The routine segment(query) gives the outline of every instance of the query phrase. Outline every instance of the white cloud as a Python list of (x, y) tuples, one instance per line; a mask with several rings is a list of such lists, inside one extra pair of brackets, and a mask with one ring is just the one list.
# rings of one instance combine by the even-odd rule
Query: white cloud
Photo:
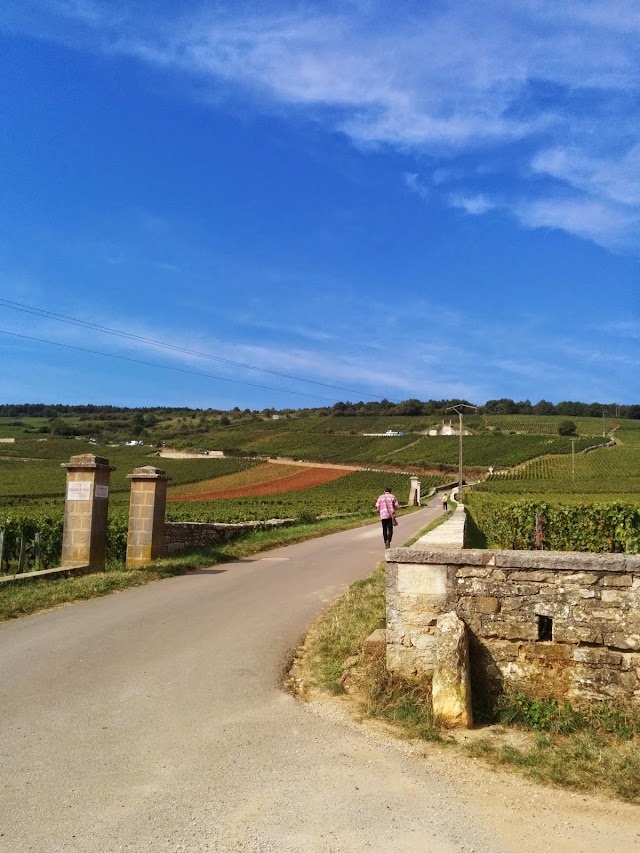
[(534, 171), (547, 174), (578, 189), (610, 200), (623, 205), (635, 206), (640, 205), (640, 143), (632, 146), (617, 157), (613, 157), (611, 151), (608, 155), (600, 156), (590, 154), (576, 147), (566, 148), (559, 147), (539, 152), (534, 158), (532, 164)]
[(403, 177), (406, 186), (421, 198), (424, 200), (428, 199), (430, 192), (428, 187), (423, 182), (419, 174), (417, 173), (404, 173)]
[(579, 237), (612, 247), (637, 247), (638, 235), (637, 227), (640, 222), (640, 211), (631, 212), (595, 198), (585, 197), (554, 198), (550, 197), (514, 204), (514, 213), (522, 224), (532, 228), (550, 228), (561, 229)]
[(451, 195), (449, 201), (452, 206), (463, 210), (470, 215), (481, 215), (497, 207), (495, 203), (491, 201), (484, 195), (464, 196), (466, 195)]

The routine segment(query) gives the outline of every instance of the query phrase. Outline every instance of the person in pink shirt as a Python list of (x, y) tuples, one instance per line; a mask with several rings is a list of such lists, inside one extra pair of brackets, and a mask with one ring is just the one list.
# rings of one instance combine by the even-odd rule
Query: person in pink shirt
[(383, 536), (386, 548), (390, 547), (393, 533), (393, 528), (397, 522), (395, 520), (395, 512), (399, 505), (395, 496), (393, 495), (391, 487), (387, 487), (384, 493), (378, 497), (375, 504), (375, 508), (379, 511), (381, 520)]

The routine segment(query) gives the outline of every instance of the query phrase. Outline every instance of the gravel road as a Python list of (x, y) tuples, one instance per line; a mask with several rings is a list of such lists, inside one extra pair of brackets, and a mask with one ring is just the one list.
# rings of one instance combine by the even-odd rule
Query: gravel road
[[(414, 748), (352, 722), (336, 703), (304, 706), (278, 687), (283, 667), (311, 620), (353, 580), (369, 573), (384, 553), (378, 524), (276, 550), (259, 556), (0, 625), (0, 853), (108, 853), (112, 851), (296, 853), (377, 851), (447, 853), (640, 850), (640, 822), (635, 808), (536, 787), (461, 758), (454, 750)], [(396, 535), (412, 536), (438, 509), (427, 509), (401, 519)]]

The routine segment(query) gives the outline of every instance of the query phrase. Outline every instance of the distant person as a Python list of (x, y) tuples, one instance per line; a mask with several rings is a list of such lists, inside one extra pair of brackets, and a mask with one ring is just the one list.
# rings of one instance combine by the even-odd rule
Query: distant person
[(393, 495), (391, 487), (386, 487), (385, 492), (378, 497), (375, 504), (375, 508), (379, 511), (381, 520), (384, 542), (386, 548), (390, 547), (393, 534), (393, 528), (397, 523), (395, 516), (395, 512), (399, 504), (395, 496)]
[(448, 511), (448, 496), (445, 492), (442, 497), (442, 503), (443, 511), (446, 512)]

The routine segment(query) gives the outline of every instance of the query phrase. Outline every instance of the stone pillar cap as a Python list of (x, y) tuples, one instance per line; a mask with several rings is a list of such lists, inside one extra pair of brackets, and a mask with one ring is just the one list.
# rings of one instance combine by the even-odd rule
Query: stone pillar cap
[(169, 478), (165, 470), (157, 468), (153, 466), (142, 466), (134, 469), (132, 473), (127, 475), (127, 479), (169, 479)]
[(89, 469), (101, 467), (108, 467), (111, 471), (116, 470), (114, 466), (110, 466), (107, 458), (102, 457), (91, 454), (81, 454), (79, 455), (71, 456), (68, 463), (62, 463), (61, 467), (64, 467), (70, 469), (78, 468), (83, 469)]

